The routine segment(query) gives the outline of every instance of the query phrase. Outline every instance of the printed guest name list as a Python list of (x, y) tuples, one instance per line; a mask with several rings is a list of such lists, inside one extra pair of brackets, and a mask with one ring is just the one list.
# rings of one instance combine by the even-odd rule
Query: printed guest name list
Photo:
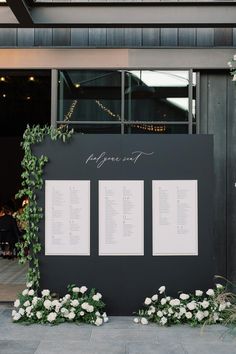
[(144, 253), (144, 203), (143, 199), (144, 189), (144, 181), (119, 180), (121, 181), (99, 181), (99, 255), (143, 255)]
[(45, 180), (45, 255), (90, 255), (90, 181), (66, 180)]

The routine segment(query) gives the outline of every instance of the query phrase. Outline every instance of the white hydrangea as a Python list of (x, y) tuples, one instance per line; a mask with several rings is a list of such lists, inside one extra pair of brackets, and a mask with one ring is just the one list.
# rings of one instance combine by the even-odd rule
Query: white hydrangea
[(50, 291), (47, 289), (45, 289), (41, 292), (43, 297), (49, 296), (50, 295)]
[(87, 312), (91, 313), (92, 312), (94, 311), (94, 307), (91, 305), (90, 304), (87, 308)]
[(180, 300), (178, 299), (174, 299), (170, 300), (170, 305), (173, 306), (179, 306), (180, 304)]
[(203, 295), (203, 291), (199, 290), (196, 290), (195, 293), (195, 295), (199, 297)]
[(81, 308), (85, 310), (87, 310), (90, 305), (89, 306), (88, 302), (84, 302), (83, 304), (82, 302)]
[(185, 300), (189, 299), (190, 296), (188, 294), (182, 293), (181, 293), (179, 297), (180, 297), (181, 300)]
[(76, 298), (75, 300), (71, 300), (71, 304), (73, 307), (77, 307), (79, 304), (79, 302)]
[(204, 317), (204, 313), (202, 311), (198, 311), (195, 316), (198, 321), (200, 322)]
[[(174, 313), (171, 307), (170, 309), (169, 307), (168, 312), (170, 315)], [(165, 313), (164, 312), (166, 311), (163, 311), (164, 315)]]
[(45, 300), (43, 304), (46, 309), (49, 310), (51, 308), (52, 304), (52, 302), (51, 301), (47, 299), (48, 300)]
[(32, 307), (33, 306), (29, 306), (26, 308), (26, 312), (27, 314), (31, 313)]
[(192, 313), (188, 311), (188, 312), (185, 313), (185, 315), (187, 319), (191, 319), (192, 317)]
[(29, 290), (28, 289), (24, 289), (22, 292), (23, 297), (24, 296), (28, 295)]
[(29, 290), (28, 294), (29, 296), (33, 296), (34, 294), (34, 290), (32, 289), (30, 290)]
[(35, 306), (36, 305), (38, 301), (38, 297), (33, 297), (32, 302), (33, 305)]
[(180, 307), (179, 312), (180, 310), (180, 315), (182, 315), (186, 313), (186, 309), (184, 307)]
[(157, 313), (157, 316), (161, 318), (162, 316), (163, 318), (163, 312), (159, 310)]
[(103, 321), (104, 320), (100, 317), (97, 317), (95, 321), (95, 325), (98, 326), (102, 325)]
[(27, 307), (30, 306), (30, 300), (29, 302), (28, 300), (24, 302), (23, 306)]
[(209, 302), (206, 300), (204, 300), (201, 304), (201, 306), (205, 309), (209, 307)]
[(99, 301), (100, 299), (100, 297), (96, 294), (92, 296), (92, 299), (95, 301)]
[(187, 308), (190, 310), (192, 310), (196, 309), (196, 303), (193, 301), (191, 301), (191, 302), (187, 304)]
[(50, 312), (52, 313), (49, 313), (47, 317), (47, 321), (50, 322), (50, 323), (55, 321), (57, 316), (58, 315), (54, 312)]
[(167, 319), (164, 315), (160, 320), (161, 325), (163, 325), (163, 326), (167, 323)]
[(71, 320), (73, 320), (75, 317), (76, 316), (74, 312), (70, 312), (68, 315), (68, 319)]

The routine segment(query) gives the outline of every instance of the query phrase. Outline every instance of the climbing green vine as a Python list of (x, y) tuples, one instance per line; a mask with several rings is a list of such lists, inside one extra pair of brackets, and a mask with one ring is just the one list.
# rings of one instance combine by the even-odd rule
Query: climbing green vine
[(21, 144), (24, 151), (24, 157), (22, 161), (23, 172), (21, 176), (22, 178), (22, 188), (16, 196), (18, 198), (27, 197), (29, 202), (25, 207), (19, 219), (25, 226), (25, 230), (22, 241), (17, 244), (19, 262), (22, 264), (29, 262), (29, 267), (27, 275), (27, 281), (33, 283), (36, 289), (39, 285), (40, 274), (39, 267), (38, 254), (41, 250), (41, 246), (38, 235), (39, 229), (39, 223), (43, 216), (43, 212), (42, 208), (38, 206), (37, 197), (37, 192), (41, 190), (43, 186), (43, 170), (45, 165), (48, 161), (48, 157), (43, 155), (39, 157), (34, 155), (32, 151), (32, 145), (40, 143), (48, 136), (54, 141), (57, 140), (61, 140), (65, 142), (73, 135), (73, 131), (64, 126), (61, 128), (55, 128), (47, 126), (42, 127), (38, 125), (31, 127), (27, 126), (23, 136), (23, 140)]

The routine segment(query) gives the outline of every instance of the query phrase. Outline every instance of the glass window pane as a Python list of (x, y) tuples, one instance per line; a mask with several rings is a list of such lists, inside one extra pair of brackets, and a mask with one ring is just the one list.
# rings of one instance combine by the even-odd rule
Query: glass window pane
[(156, 125), (152, 124), (132, 124), (130, 125), (126, 125), (125, 128), (125, 133), (130, 134), (134, 133), (135, 134), (188, 134), (188, 125), (186, 124), (160, 124)]
[[(75, 132), (85, 134), (120, 134), (121, 132), (121, 128), (120, 124), (75, 124), (68, 124), (68, 128), (71, 129), (73, 128)], [(58, 124), (58, 128), (59, 127), (62, 125)]]
[(134, 70), (125, 72), (125, 119), (132, 121), (188, 121), (188, 111), (189, 107), (188, 100), (189, 72), (187, 71), (171, 71), (149, 70)]
[(59, 71), (58, 96), (58, 120), (61, 121), (65, 120), (74, 121), (120, 121), (121, 109), (121, 73), (118, 71), (83, 70), (82, 70)]

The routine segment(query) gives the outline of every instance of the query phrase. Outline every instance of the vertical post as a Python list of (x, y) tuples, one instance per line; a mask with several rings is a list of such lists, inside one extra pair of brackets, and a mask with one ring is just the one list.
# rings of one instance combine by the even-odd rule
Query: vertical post
[(57, 124), (57, 99), (58, 93), (57, 89), (58, 79), (58, 70), (54, 69), (52, 69), (51, 72), (51, 126), (56, 128)]
[(193, 71), (191, 68), (189, 71), (189, 77), (188, 94), (188, 133), (191, 134), (192, 134), (193, 129), (192, 112), (192, 107), (193, 91)]
[(198, 71), (196, 74), (196, 134), (199, 134), (200, 132), (200, 74)]
[(121, 76), (121, 134), (124, 134), (124, 108), (125, 92), (125, 73), (122, 69)]

